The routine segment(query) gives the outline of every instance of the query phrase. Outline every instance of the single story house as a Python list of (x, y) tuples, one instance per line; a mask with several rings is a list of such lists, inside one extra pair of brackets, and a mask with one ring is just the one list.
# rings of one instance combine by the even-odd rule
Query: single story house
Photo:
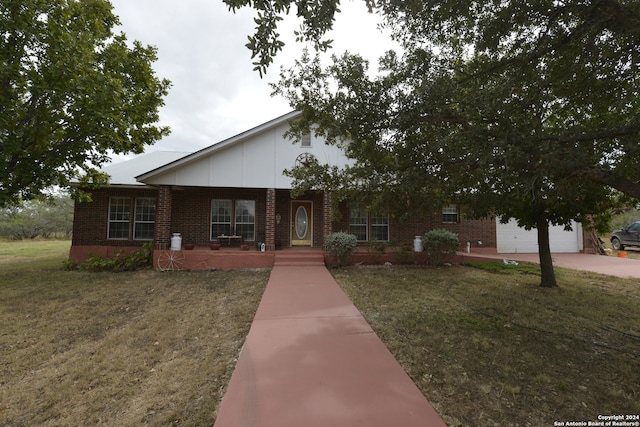
[[(408, 222), (398, 222), (388, 216), (373, 216), (360, 206), (340, 205), (341, 218), (336, 220), (331, 215), (332, 201), (329, 193), (321, 191), (310, 192), (297, 199), (290, 197), (291, 181), (282, 171), (311, 156), (332, 165), (345, 165), (348, 160), (339, 148), (326, 144), (322, 138), (310, 135), (295, 144), (283, 136), (299, 113), (292, 112), (194, 153), (153, 152), (104, 168), (111, 176), (111, 185), (92, 192), (92, 202), (76, 202), (70, 258), (76, 263), (83, 262), (88, 255), (111, 256), (121, 251), (132, 251), (153, 240), (158, 255), (171, 250), (171, 246), (193, 244), (197, 250), (188, 253), (190, 268), (210, 268), (206, 258), (214, 255), (209, 249), (210, 243), (219, 242), (226, 246), (248, 244), (258, 257), (249, 266), (269, 266), (274, 257), (268, 255), (279, 248), (322, 248), (325, 236), (337, 231), (345, 231), (355, 234), (362, 245), (374, 241), (412, 244), (414, 238), (432, 229), (443, 228), (458, 234), (462, 246), (501, 249), (514, 252), (537, 252), (537, 246), (530, 243), (530, 233), (510, 224), (502, 225), (494, 219), (472, 220), (461, 217), (457, 205), (450, 205)], [(572, 234), (562, 239), (565, 250), (576, 252), (582, 250), (582, 231), (578, 226)], [(237, 258), (238, 253), (226, 251), (227, 256), (231, 254)], [(222, 266), (236, 264), (219, 261)]]

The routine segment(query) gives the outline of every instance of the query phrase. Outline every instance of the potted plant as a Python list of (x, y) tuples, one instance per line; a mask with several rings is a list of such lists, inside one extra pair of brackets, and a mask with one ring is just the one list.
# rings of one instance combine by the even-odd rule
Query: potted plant
[(185, 250), (193, 250), (195, 246), (195, 244), (193, 243), (184, 243), (184, 245), (183, 245)]
[(211, 242), (210, 245), (210, 249), (213, 250), (219, 250), (221, 246), (221, 243), (217, 242)]

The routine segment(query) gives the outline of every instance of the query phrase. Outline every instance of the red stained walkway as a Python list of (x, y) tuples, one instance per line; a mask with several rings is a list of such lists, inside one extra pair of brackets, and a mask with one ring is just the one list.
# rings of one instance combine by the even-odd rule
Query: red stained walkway
[(298, 260), (277, 256), (265, 293), (260, 304), (227, 391), (218, 413), (215, 427), (336, 427), (441, 426), (445, 424), (424, 397), (325, 268), (321, 252)]

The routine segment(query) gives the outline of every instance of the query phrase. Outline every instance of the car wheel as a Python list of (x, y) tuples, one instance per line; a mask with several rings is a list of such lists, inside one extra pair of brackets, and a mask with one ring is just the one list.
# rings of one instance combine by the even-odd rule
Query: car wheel
[(619, 239), (615, 238), (611, 240), (612, 246), (614, 250), (623, 250), (624, 248)]

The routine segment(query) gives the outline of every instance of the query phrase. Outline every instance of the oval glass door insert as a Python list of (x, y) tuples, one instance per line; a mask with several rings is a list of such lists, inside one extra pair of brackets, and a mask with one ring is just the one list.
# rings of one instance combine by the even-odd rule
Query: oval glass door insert
[(306, 236), (307, 232), (308, 217), (306, 209), (302, 206), (299, 206), (296, 213), (296, 234), (298, 238), (302, 240)]

